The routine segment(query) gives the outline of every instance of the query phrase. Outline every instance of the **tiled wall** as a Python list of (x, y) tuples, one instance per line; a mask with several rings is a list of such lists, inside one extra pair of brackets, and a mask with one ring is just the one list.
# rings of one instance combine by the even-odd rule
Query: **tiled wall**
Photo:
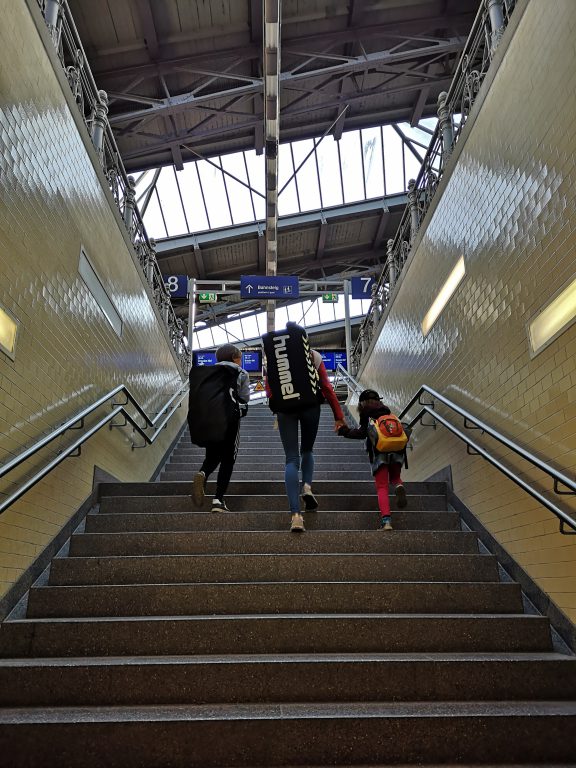
[[(485, 100), (470, 131), (437, 206), (413, 254), (409, 270), (397, 294), (374, 351), (361, 376), (362, 385), (377, 387), (397, 410), (403, 407), (423, 383), (435, 388), (574, 478), (576, 466), (576, 324), (531, 360), (526, 325), (534, 315), (576, 272), (576, 3), (572, 0), (531, 0), (518, 6), (523, 13)], [(557, 519), (484, 461), (467, 455), (464, 445), (441, 427), (435, 430), (416, 427), (408, 478), (422, 479), (451, 464), (457, 493), (488, 529), (573, 622), (576, 618), (576, 537), (560, 536)], [(419, 324), (461, 254), (466, 262), (466, 277), (425, 341)], [(496, 454), (549, 490), (551, 483), (499, 448)], [(568, 496), (559, 500), (576, 517), (576, 502)], [(494, 444), (474, 433), (487, 447)], [(461, 428), (462, 419), (452, 419)]]
[[(0, 304), (20, 321), (14, 362), (0, 351), (0, 464), (9, 460), (38, 438), (117, 385), (125, 383), (150, 415), (182, 385), (178, 367), (109, 203), (28, 8), (23, 0), (7, 0), (0, 27)], [(181, 409), (154, 446), (131, 452), (129, 429), (102, 430), (84, 446), (81, 457), (67, 459), (57, 470), (0, 516), (0, 598), (91, 493), (94, 465), (123, 480), (148, 480), (183, 420), (185, 408)], [(122, 339), (116, 335), (79, 276), (77, 267), (82, 244), (124, 322)], [(55, 454), (56, 449), (47, 449), (15, 473), (17, 480)], [(0, 500), (13, 486), (13, 480), (0, 480)], [(79, 433), (70, 433), (61, 442), (66, 445)]]

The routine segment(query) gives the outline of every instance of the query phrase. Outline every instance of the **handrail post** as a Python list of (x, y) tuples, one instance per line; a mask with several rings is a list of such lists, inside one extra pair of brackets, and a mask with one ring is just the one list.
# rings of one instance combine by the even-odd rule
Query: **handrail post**
[(107, 113), (108, 115), (108, 97), (105, 90), (98, 90), (98, 101), (95, 106), (95, 110), (92, 128), (92, 141), (101, 159), (102, 165), (104, 165), (104, 137), (106, 128), (108, 124)]
[(447, 105), (448, 94), (444, 91), (438, 95), (438, 107), (437, 111), (442, 138), (442, 159), (444, 165), (452, 150), (454, 141), (454, 135), (452, 117)]
[(417, 202), (416, 183), (416, 179), (410, 179), (408, 183), (408, 197), (410, 212), (410, 243), (412, 244), (415, 238), (419, 228), (418, 206)]
[[(394, 257), (393, 251), (394, 241), (393, 239), (388, 239), (387, 244), (387, 262), (389, 273), (389, 290), (391, 294), (396, 282), (396, 263)], [(376, 288), (376, 285), (373, 287)]]
[(487, 7), (489, 15), (491, 30), (491, 41), (490, 54), (493, 55), (498, 46), (503, 34), (505, 26), (503, 8), (503, 0), (487, 0)]
[(130, 234), (131, 240), (133, 240), (133, 235), (134, 229), (133, 224), (133, 220), (136, 203), (136, 188), (134, 176), (129, 176), (127, 180), (128, 184), (125, 194), (124, 213), (124, 220), (126, 228)]
[(62, 0), (46, 0), (44, 11), (44, 15), (45, 21), (50, 31), (54, 43), (57, 49), (59, 46), (59, 27), (58, 23), (61, 11), (62, 4)]

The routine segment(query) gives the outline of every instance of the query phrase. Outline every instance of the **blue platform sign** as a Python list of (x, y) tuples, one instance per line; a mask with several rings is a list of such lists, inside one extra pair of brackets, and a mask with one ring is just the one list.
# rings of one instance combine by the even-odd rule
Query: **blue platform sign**
[(299, 282), (297, 276), (273, 276), (249, 275), (242, 275), (240, 290), (241, 298), (253, 298), (286, 299), (299, 298)]
[(166, 288), (172, 299), (177, 298), (186, 298), (188, 295), (188, 275), (163, 275), (163, 278)]
[(351, 294), (353, 299), (371, 299), (371, 290), (374, 283), (375, 282), (373, 277), (351, 277)]
[(335, 370), (339, 364), (343, 366), (347, 370), (347, 356), (345, 351), (335, 351), (334, 356)]

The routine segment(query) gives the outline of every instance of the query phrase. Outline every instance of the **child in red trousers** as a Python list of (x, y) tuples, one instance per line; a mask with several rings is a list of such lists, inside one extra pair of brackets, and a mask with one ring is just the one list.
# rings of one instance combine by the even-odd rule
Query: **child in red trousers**
[(392, 530), (389, 497), (389, 485), (394, 486), (397, 503), (397, 507), (401, 509), (407, 507), (407, 497), (401, 478), (401, 470), (405, 457), (405, 452), (397, 453), (389, 452), (383, 453), (377, 452), (368, 436), (368, 423), (370, 418), (374, 419), (391, 413), (390, 409), (382, 403), (379, 395), (376, 391), (368, 389), (363, 391), (359, 397), (358, 410), (360, 418), (360, 425), (357, 429), (344, 426), (338, 430), (338, 434), (347, 438), (356, 439), (365, 439), (376, 487), (380, 512), (380, 529), (385, 531)]

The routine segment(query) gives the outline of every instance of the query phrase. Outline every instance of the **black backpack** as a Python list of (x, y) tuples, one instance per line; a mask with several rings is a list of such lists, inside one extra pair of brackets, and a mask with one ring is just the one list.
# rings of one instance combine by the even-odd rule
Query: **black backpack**
[(308, 337), (304, 329), (297, 326), (290, 326), (285, 331), (265, 333), (263, 337), (268, 385), (271, 391), (269, 404), (272, 411), (289, 413), (299, 411), (323, 402), (318, 372), (313, 361)]
[(238, 370), (224, 365), (217, 365), (192, 368), (189, 375), (190, 388), (189, 393), (189, 400), (188, 423), (192, 443), (205, 448), (210, 443), (221, 442), (225, 440), (230, 428), (240, 417), (240, 408), (237, 388)]

